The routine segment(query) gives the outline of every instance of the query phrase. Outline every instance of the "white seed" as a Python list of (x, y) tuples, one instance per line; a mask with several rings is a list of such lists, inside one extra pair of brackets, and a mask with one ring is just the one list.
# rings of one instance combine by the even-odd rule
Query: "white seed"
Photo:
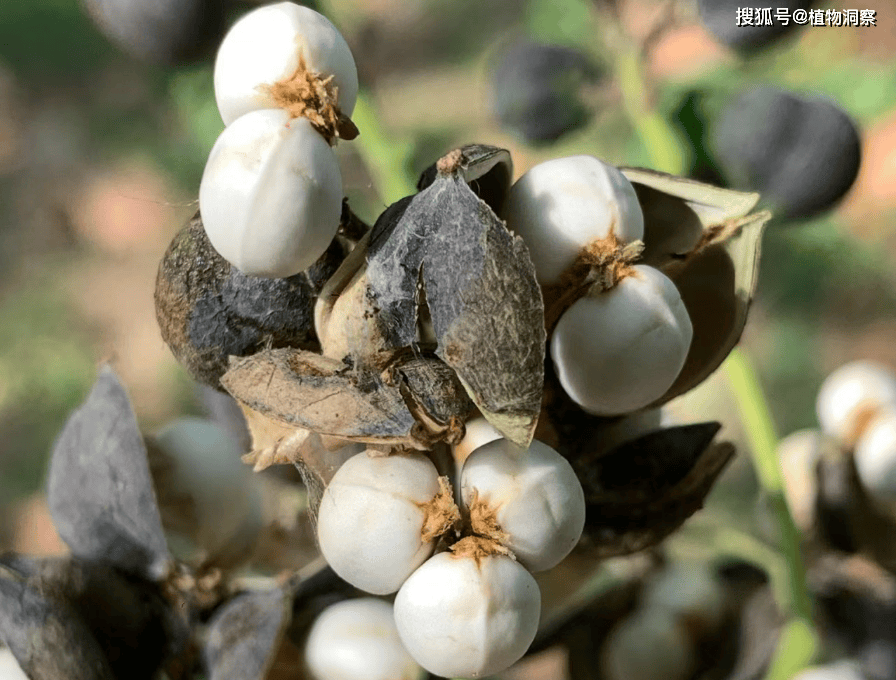
[(430, 556), (434, 548), (433, 541), (423, 541), (422, 534), (427, 515), (425, 506), (440, 492), (438, 474), (432, 462), (422, 454), (394, 455), (371, 455), (366, 452), (352, 457), (339, 468), (322, 496), (318, 518), (318, 538), (323, 556), (340, 577), (362, 590), (379, 595), (395, 592), (410, 574)]
[(863, 429), (879, 410), (888, 406), (896, 407), (896, 376), (887, 367), (874, 362), (861, 360), (845, 364), (829, 374), (821, 386), (816, 403), (816, 411), (822, 431), (847, 446), (853, 446), (861, 435)]
[(210, 242), (223, 257), (245, 274), (259, 277), (283, 278), (300, 273), (309, 267), (323, 254), (338, 230), (343, 195), (341, 175), (335, 153), (305, 118), (291, 119), (284, 110), (261, 110), (246, 114), (223, 131), (211, 151), (200, 186), (199, 203), (204, 226)]
[(723, 622), (726, 612), (726, 596), (725, 591), (718, 579), (705, 565), (690, 563), (674, 563), (669, 565), (647, 582), (641, 596), (641, 607), (645, 609), (661, 608), (668, 611), (685, 624), (688, 628), (697, 630), (701, 635), (710, 635), (718, 630)]
[(8, 648), (0, 648), (0, 680), (29, 680), (16, 659)]
[(802, 532), (807, 533), (812, 530), (816, 517), (816, 505), (818, 494), (817, 466), (825, 448), (831, 441), (820, 431), (807, 429), (792, 433), (779, 442), (778, 452), (784, 484), (784, 490), (788, 506), (795, 523)]
[(809, 667), (792, 676), (791, 680), (864, 680), (865, 676), (860, 671), (856, 663), (848, 660), (844, 660), (833, 663), (824, 665)]
[(170, 468), (164, 473), (162, 498), (191, 498), (196, 520), (195, 535), (189, 536), (207, 555), (221, 562), (239, 562), (248, 556), (248, 550), (254, 543), (263, 524), (262, 495), (258, 481), (250, 469), (240, 461), (241, 451), (235, 439), (223, 428), (210, 420), (188, 417), (172, 422), (154, 436), (152, 440), (165, 457)]
[(694, 332), (688, 314), (674, 283), (658, 270), (645, 265), (636, 265), (632, 275), (624, 278), (612, 289), (588, 295), (576, 301), (559, 319), (550, 342), (550, 352), (560, 381), (567, 394), (587, 412), (602, 415), (620, 415), (645, 407), (664, 395), (683, 368)]
[(600, 661), (605, 680), (683, 680), (692, 674), (696, 661), (695, 649), (685, 630), (669, 610), (660, 609), (639, 609), (616, 625), (602, 646)]
[(502, 434), (482, 416), (466, 421), (464, 436), (459, 443), (452, 447), (453, 456), (459, 471), (473, 451), (490, 442), (503, 438)]
[(357, 598), (340, 602), (325, 609), (315, 620), (309, 632), (305, 647), (305, 661), (314, 680), (417, 680), (423, 676), (423, 671), (408, 653), (402, 644), (395, 624), (392, 605), (377, 598)]
[(855, 447), (854, 460), (859, 479), (871, 498), (879, 505), (892, 511), (896, 511), (896, 407), (881, 411), (868, 425)]
[(411, 655), (427, 670), (439, 676), (472, 678), (499, 673), (520, 659), (534, 640), (540, 616), (540, 593), (534, 578), (518, 563), (508, 556), (459, 557), (447, 552), (434, 556), (413, 573), (398, 592), (395, 601), (395, 621), (401, 638)]
[(534, 573), (554, 567), (568, 555), (581, 537), (585, 521), (585, 501), (583, 489), (568, 461), (553, 449), (539, 441), (533, 441), (529, 449), (521, 449), (508, 440), (501, 438), (477, 448), (466, 461), (461, 476), (462, 501), (469, 507), (476, 499), (477, 503), (473, 529), (477, 530), (475, 519), (477, 512), (495, 519), (503, 538), (493, 537), (512, 551), (522, 565)]
[(333, 75), (333, 84), (338, 88), (338, 104), (343, 114), (350, 116), (354, 107), (358, 90), (357, 70), (350, 49), (340, 33), (326, 17), (306, 7), (288, 1), (261, 7), (243, 16), (230, 30), (222, 42), (215, 61), (214, 86), (218, 108), (226, 126), (252, 110), (276, 108), (276, 104), (264, 88), (294, 74), (299, 65), (300, 55), (304, 58), (307, 69), (325, 76)]
[(573, 264), (583, 248), (596, 240), (603, 239), (613, 234), (624, 244), (643, 238), (644, 226), (643, 215), (633, 187), (617, 168), (590, 156), (581, 155), (547, 161), (533, 167), (512, 186), (506, 203), (505, 214), (508, 228), (520, 236), (527, 245), (539, 282), (543, 285), (555, 285), (568, 267)]

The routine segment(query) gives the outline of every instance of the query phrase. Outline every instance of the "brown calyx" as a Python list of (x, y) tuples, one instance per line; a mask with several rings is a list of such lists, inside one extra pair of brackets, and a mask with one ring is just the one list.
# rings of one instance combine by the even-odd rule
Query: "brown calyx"
[(486, 499), (480, 498), (478, 490), (474, 488), (469, 506), (470, 524), (473, 532), (478, 536), (487, 538), (498, 543), (505, 543), (508, 538), (507, 533), (501, 528), (497, 518), (497, 510), (490, 505)]
[(561, 276), (559, 283), (543, 289), (545, 308), (546, 327), (549, 334), (562, 314), (577, 300), (587, 292), (596, 290), (600, 292), (611, 290), (621, 281), (634, 273), (633, 265), (640, 257), (645, 246), (642, 241), (624, 243), (612, 232), (608, 237), (594, 240), (581, 249), (575, 261)]
[(516, 559), (512, 552), (502, 545), (490, 539), (479, 536), (468, 536), (455, 543), (449, 548), (454, 558), (470, 558), (475, 560), (477, 567), (481, 566), (481, 560), (486, 557), (500, 555), (506, 556), (512, 559)]
[(337, 138), (350, 140), (358, 136), (358, 129), (350, 119), (341, 112), (338, 106), (338, 89), (333, 83), (333, 75), (325, 77), (307, 68), (304, 56), (300, 54), (298, 67), (292, 74), (271, 85), (263, 86), (278, 108), (284, 108), (292, 118), (304, 117), (308, 119), (316, 130), (333, 146)]
[(439, 482), (440, 491), (427, 503), (419, 505), (425, 511), (425, 518), (421, 534), (422, 542), (431, 542), (451, 530), (454, 525), (460, 520), (460, 511), (454, 500), (453, 490), (447, 476), (440, 476)]

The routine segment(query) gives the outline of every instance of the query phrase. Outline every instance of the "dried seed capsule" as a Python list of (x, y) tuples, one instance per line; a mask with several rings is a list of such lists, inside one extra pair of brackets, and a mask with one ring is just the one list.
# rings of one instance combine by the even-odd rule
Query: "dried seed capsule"
[(641, 240), (644, 232), (644, 219), (635, 191), (628, 179), (616, 168), (590, 156), (575, 156), (551, 160), (534, 166), (511, 187), (505, 207), (505, 218), (509, 229), (519, 235), (527, 245), (540, 284), (546, 286), (559, 284), (562, 275), (592, 243), (613, 236), (623, 243)]
[(458, 511), (451, 498), (450, 487), (440, 479), (433, 463), (422, 454), (372, 455), (366, 451), (345, 462), (334, 475), (321, 500), (318, 518), (318, 536), (321, 552), (334, 571), (343, 579), (366, 592), (383, 595), (395, 592), (410, 574), (432, 554), (435, 539), (456, 521)]
[(817, 518), (817, 504), (819, 493), (817, 466), (826, 448), (832, 444), (829, 438), (817, 430), (802, 430), (790, 434), (779, 442), (777, 451), (780, 462), (784, 484), (784, 490), (788, 506), (795, 523), (802, 532), (807, 533), (813, 529)]
[(509, 556), (498, 554), (472, 554), (464, 552), (477, 539), (467, 538), (455, 544), (455, 553), (440, 553), (426, 562), (409, 577), (397, 594), (394, 605), (395, 620), (402, 642), (419, 664), (432, 673), (446, 677), (481, 677), (503, 671), (522, 657), (534, 639), (540, 616), (540, 591), (532, 575)]
[(624, 278), (612, 289), (589, 294), (578, 300), (560, 317), (551, 339), (550, 351), (560, 382), (569, 396), (587, 412), (600, 415), (619, 415), (644, 407), (661, 397), (673, 383), (684, 365), (693, 334), (690, 319), (674, 284), (658, 270), (644, 265), (632, 267), (632, 274)]
[(873, 418), (884, 408), (896, 407), (896, 376), (885, 366), (871, 361), (856, 361), (845, 364), (829, 374), (821, 386), (816, 403), (816, 412), (822, 430), (846, 446), (853, 446)]
[(328, 607), (316, 618), (310, 630), (305, 646), (305, 660), (314, 680), (417, 680), (423, 676), (423, 671), (403, 647), (395, 625), (392, 605), (377, 598), (356, 598), (343, 601)]
[(774, 44), (789, 34), (796, 32), (801, 26), (788, 18), (794, 10), (808, 10), (814, 0), (776, 0), (770, 4), (777, 11), (784, 10), (788, 19), (786, 23), (780, 20), (771, 21), (765, 25), (761, 22), (754, 22), (752, 7), (750, 11), (749, 25), (743, 25), (737, 21), (738, 10), (743, 7), (739, 0), (698, 0), (697, 4), (701, 20), (707, 29), (718, 41), (735, 50), (745, 53), (753, 52), (766, 46)]
[(497, 541), (512, 551), (521, 564), (534, 573), (550, 569), (564, 559), (577, 544), (585, 524), (585, 501), (583, 489), (568, 461), (548, 446), (536, 440), (525, 450), (502, 437), (477, 448), (465, 462), (461, 476), (462, 499), (470, 510), (473, 531)]
[(199, 203), (205, 229), (211, 243), (222, 256), (246, 275), (276, 278), (289, 277), (307, 269), (326, 249), (338, 230), (343, 197), (341, 173), (334, 152), (306, 118), (292, 119), (285, 110), (258, 110), (241, 117), (222, 132), (211, 151), (200, 186)]
[(338, 89), (338, 105), (343, 115), (350, 116), (353, 110), (358, 90), (357, 70), (351, 52), (343, 37), (326, 17), (306, 7), (288, 1), (261, 7), (243, 16), (230, 30), (220, 46), (215, 63), (214, 84), (218, 107), (226, 126), (250, 111), (275, 108), (280, 105), (270, 92), (270, 86), (294, 75), (297, 71), (306, 69), (325, 78), (333, 76), (332, 84)]

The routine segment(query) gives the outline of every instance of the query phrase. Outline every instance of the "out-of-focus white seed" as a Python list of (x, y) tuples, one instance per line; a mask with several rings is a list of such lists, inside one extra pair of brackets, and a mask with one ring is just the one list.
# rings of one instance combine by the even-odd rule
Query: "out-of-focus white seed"
[(647, 582), (641, 597), (641, 607), (645, 609), (662, 608), (671, 613), (690, 630), (700, 636), (710, 635), (720, 628), (726, 613), (726, 596), (725, 591), (715, 574), (704, 565), (689, 563), (674, 563), (667, 566)]
[(229, 31), (222, 42), (215, 61), (214, 86), (218, 107), (225, 125), (229, 125), (243, 115), (254, 110), (275, 108), (276, 104), (264, 88), (292, 75), (299, 66), (300, 56), (304, 58), (306, 68), (325, 77), (331, 75), (338, 90), (338, 104), (343, 114), (351, 116), (359, 89), (355, 63), (349, 47), (340, 33), (326, 17), (306, 7), (290, 2), (282, 2), (261, 7), (243, 16)]
[(501, 672), (520, 659), (531, 645), (537, 631), (540, 613), (540, 593), (537, 583), (525, 568), (508, 556), (459, 557), (447, 552), (434, 556), (413, 573), (398, 592), (395, 601), (395, 619), (399, 634), (405, 646), (418, 663), (432, 673), (445, 677), (475, 678)]
[(605, 680), (683, 680), (691, 675), (697, 662), (694, 646), (684, 628), (670, 611), (662, 608), (637, 610), (617, 624), (603, 644), (600, 661)]
[(219, 425), (209, 420), (189, 417), (174, 421), (157, 433), (152, 440), (166, 458), (171, 467), (164, 472), (164, 496), (190, 498), (197, 522), (195, 535), (189, 537), (211, 557), (221, 561), (243, 561), (263, 525), (262, 494), (258, 481), (250, 469), (241, 462), (241, 451), (235, 439)]
[(572, 551), (582, 534), (586, 515), (584, 492), (569, 462), (552, 448), (535, 440), (528, 449), (522, 449), (502, 437), (477, 448), (466, 461), (461, 474), (461, 491), (464, 504), (470, 509), (474, 532), (488, 535), (510, 549), (522, 565), (533, 572), (545, 571), (558, 564)]
[(305, 661), (314, 680), (417, 680), (423, 677), (423, 670), (406, 651), (400, 640), (394, 620), (392, 605), (376, 598), (357, 598), (340, 602), (325, 609), (315, 620), (309, 632), (305, 647)]
[(245, 274), (258, 277), (283, 278), (300, 273), (309, 267), (323, 254), (338, 230), (343, 196), (341, 173), (333, 150), (305, 118), (291, 119), (285, 110), (261, 110), (246, 114), (223, 131), (211, 151), (200, 185), (199, 204), (204, 227), (210, 241), (219, 254)]
[(896, 407), (896, 375), (886, 367), (874, 362), (861, 360), (845, 364), (829, 374), (821, 386), (816, 403), (816, 411), (822, 431), (849, 447), (853, 446), (870, 420), (884, 407)]
[(834, 663), (806, 668), (792, 677), (791, 680), (865, 680), (857, 665), (854, 661), (844, 660)]
[(854, 454), (855, 466), (861, 483), (875, 503), (888, 510), (892, 513), (896, 512), (896, 408), (892, 407), (880, 412), (867, 426), (856, 444)]
[(636, 265), (633, 274), (624, 278), (611, 290), (592, 293), (578, 300), (560, 317), (550, 341), (550, 352), (561, 384), (569, 396), (587, 412), (602, 415), (620, 415), (643, 408), (661, 397), (672, 385), (683, 367), (692, 340), (693, 330), (689, 316), (674, 283), (658, 270), (645, 265)]
[(0, 648), (0, 680), (29, 680), (10, 650), (6, 648)]
[(439, 475), (433, 463), (423, 454), (375, 455), (365, 452), (352, 457), (339, 468), (322, 496), (318, 518), (318, 537), (322, 555), (340, 577), (364, 591), (380, 595), (395, 592), (410, 574), (430, 556), (434, 548), (433, 540), (424, 541), (423, 533), (428, 514), (427, 507), (440, 492)]
[(557, 284), (565, 270), (576, 261), (583, 248), (596, 241), (614, 234), (623, 244), (642, 239), (644, 231), (643, 215), (633, 186), (618, 169), (591, 156), (582, 155), (550, 160), (534, 166), (511, 187), (504, 211), (508, 228), (520, 236), (527, 245), (539, 282), (544, 286)]
[(796, 525), (805, 533), (811, 531), (816, 519), (816, 505), (818, 494), (817, 466), (825, 448), (831, 441), (819, 430), (800, 430), (789, 435), (780, 441), (778, 447), (778, 456), (780, 461), (787, 503)]

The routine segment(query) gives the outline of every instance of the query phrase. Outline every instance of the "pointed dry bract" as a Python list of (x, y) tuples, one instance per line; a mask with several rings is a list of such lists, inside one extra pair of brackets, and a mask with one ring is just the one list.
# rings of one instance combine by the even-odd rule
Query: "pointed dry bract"
[(48, 501), (52, 517), (59, 534), (78, 558), (108, 563), (150, 580), (161, 580), (168, 573), (170, 558), (148, 467), (146, 449), (128, 396), (112, 369), (105, 366), (85, 403), (71, 415), (55, 445), (50, 463), (48, 483)]

